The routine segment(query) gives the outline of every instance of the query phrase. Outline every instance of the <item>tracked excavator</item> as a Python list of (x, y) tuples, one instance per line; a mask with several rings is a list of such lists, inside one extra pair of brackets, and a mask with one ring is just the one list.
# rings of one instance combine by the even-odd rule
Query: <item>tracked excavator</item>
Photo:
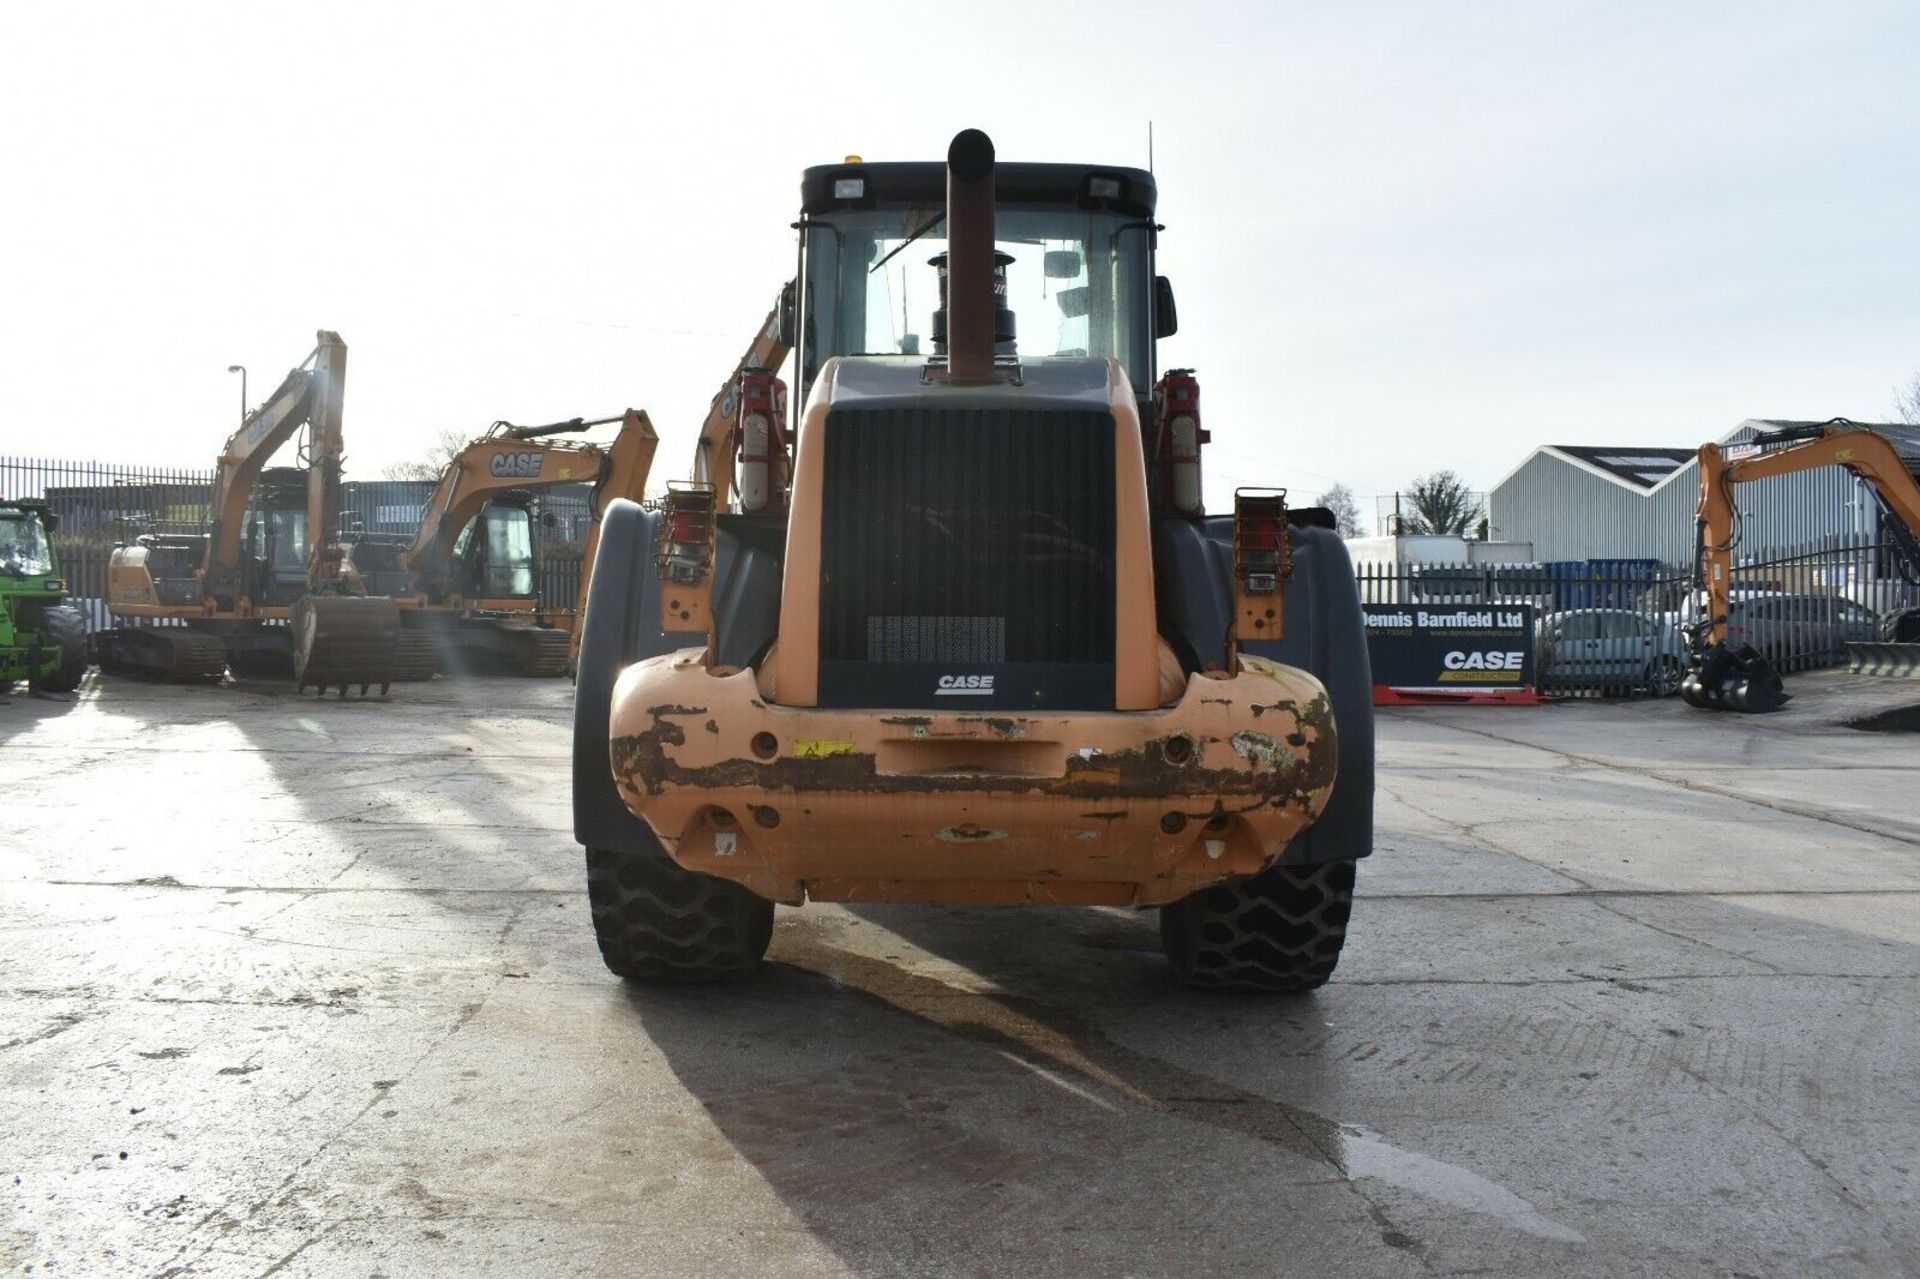
[[(210, 498), (211, 532), (205, 535), (144, 535), (113, 552), (108, 569), (108, 606), (115, 618), (134, 623), (99, 632), (93, 639), (104, 670), (138, 677), (185, 681), (220, 679), (230, 664), (239, 672), (291, 663), (300, 687), (387, 689), (399, 630), (398, 613), (390, 601), (367, 599), (343, 570), (342, 548), (324, 537), (340, 523), (343, 397), (347, 347), (337, 333), (319, 331), (315, 349), (229, 437), (217, 461)], [(266, 468), (266, 462), (304, 427), (303, 468)]]
[(1733, 553), (1738, 543), (1738, 513), (1733, 490), (1737, 484), (1831, 466), (1842, 467), (1866, 483), (1891, 517), (1884, 526), (1901, 573), (1910, 581), (1920, 581), (1920, 484), (1893, 444), (1882, 435), (1841, 417), (1823, 424), (1793, 427), (1756, 437), (1736, 455), (1711, 442), (1699, 450), (1701, 493), (1696, 519), (1696, 588), (1701, 602), (1700, 621), (1690, 630), (1691, 665), (1680, 689), (1685, 702), (1697, 708), (1759, 713), (1776, 710), (1789, 699), (1777, 670), (1750, 645), (1732, 649), (1726, 639), (1732, 600)]
[[(1193, 985), (1299, 993), (1329, 980), (1346, 936), (1357, 860), (1372, 851), (1372, 684), (1355, 578), (1329, 511), (1289, 506), (1282, 490), (1239, 490), (1229, 512), (1204, 507), (1199, 382), (1191, 370), (1158, 370), (1157, 341), (1176, 330), (1172, 288), (1154, 269), (1156, 183), (1142, 170), (1078, 164), (999, 164), (987, 136), (970, 129), (953, 138), (945, 164), (858, 161), (807, 169), (801, 180), (800, 269), (764, 335), (715, 400), (690, 469), (655, 510), (613, 501), (602, 524), (579, 654), (573, 768), (575, 837), (584, 847), (592, 924), (606, 966), (630, 981), (695, 981), (748, 977), (769, 947), (775, 903), (875, 901), (1156, 908), (1173, 974)], [(797, 395), (786, 413), (778, 359), (791, 349)]]
[[(401, 629), (395, 679), (429, 679), (436, 670), (486, 668), (533, 676), (558, 676), (571, 669), (578, 612), (560, 614), (541, 608), (535, 572), (541, 525), (534, 512), (537, 491), (567, 484), (591, 484), (591, 521), (585, 545), (580, 599), (584, 601), (605, 504), (616, 498), (640, 500), (659, 438), (645, 412), (630, 409), (621, 417), (530, 426), (498, 422), (449, 463), (424, 506), (422, 525), (413, 537), (349, 536), (345, 569), (368, 593), (392, 598), (400, 613)], [(620, 429), (607, 445), (561, 437), (615, 422)]]

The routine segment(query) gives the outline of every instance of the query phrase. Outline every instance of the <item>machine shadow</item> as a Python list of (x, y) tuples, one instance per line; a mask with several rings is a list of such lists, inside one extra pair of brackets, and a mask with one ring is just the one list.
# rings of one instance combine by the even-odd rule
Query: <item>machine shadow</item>
[[(1326, 1228), (1329, 1197), (1352, 1215), (1351, 1227), (1374, 1234), (1362, 1200), (1344, 1191), (1342, 1128), (1317, 1110), (1335, 1083), (1314, 1048), (1322, 1036), (1315, 1001), (1204, 994), (1177, 988), (1160, 956), (1154, 915), (1101, 910), (862, 906), (843, 914), (781, 912), (766, 969), (752, 985), (721, 990), (623, 986), (623, 996), (677, 1077), (725, 1137), (809, 1231), (855, 1268), (945, 1267), (986, 1274), (1030, 1268), (1037, 1258), (1072, 1258), (1074, 1268), (1137, 1268), (1143, 1241), (1192, 1240), (1212, 1264), (1265, 1270), (1289, 1237)], [(1299, 1104), (1270, 1097), (1134, 1046), (1170, 1020), (1258, 1028)], [(1243, 1177), (1262, 1190), (1252, 1197), (1222, 1192)]]
[[(1522, 1272), (1546, 1273), (1573, 1258), (1639, 1250), (1650, 1265), (1695, 1256), (1622, 1217), (1561, 1205), (1575, 1216), (1550, 1221), (1523, 1198), (1548, 1190), (1524, 1152), (1588, 1133), (1565, 1156), (1581, 1181), (1650, 1140), (1661, 1147), (1634, 1193), (1652, 1202), (1688, 1193), (1696, 1151), (1685, 1127), (1665, 1138), (1567, 1126), (1558, 1116), (1656, 1104), (1697, 1105), (1704, 1091), (1782, 1135), (1788, 1164), (1793, 1142), (1828, 1126), (1817, 1082), (1831, 1064), (1798, 1036), (1807, 1018), (1833, 1014), (1816, 993), (1792, 982), (1735, 989), (1730, 1003), (1699, 1004), (1692, 986), (1630, 964), (1569, 1000), (1563, 978), (1529, 989), (1551, 943), (1506, 937), (1515, 954), (1421, 996), (1417, 963), (1379, 953), (1367, 957), (1368, 978), (1299, 998), (1220, 995), (1177, 988), (1160, 957), (1153, 915), (1106, 911), (861, 905), (842, 912), (781, 912), (766, 971), (753, 985), (723, 990), (622, 986), (620, 996), (719, 1132), (812, 1235), (855, 1269), (949, 1268), (973, 1272), (1044, 1268), (1136, 1270), (1143, 1256), (1190, 1255), (1211, 1269), (1310, 1271), (1330, 1247), (1329, 1272), (1399, 1273), (1427, 1245), (1413, 1236), (1441, 1227), (1430, 1210), (1407, 1217), (1373, 1192), (1383, 1175), (1450, 1217), (1448, 1250), (1494, 1247)], [(1360, 1127), (1380, 1110), (1379, 1067), (1352, 1057), (1353, 1031), (1385, 1015), (1426, 1021), (1457, 1016), (1510, 1028), (1538, 1019), (1551, 1033), (1472, 1049), (1500, 1064), (1505, 1114), (1537, 1129), (1513, 1153), (1487, 1149), (1470, 1125), (1449, 1133), (1432, 1155), (1398, 1149)], [(1687, 925), (1712, 968), (1735, 937), (1748, 939), (1762, 978), (1808, 971), (1914, 973), (1920, 948), (1879, 935), (1721, 901), (1698, 901)], [(1911, 1210), (1877, 1199), (1868, 1210), (1824, 1199), (1819, 1174), (1771, 1191), (1890, 1264), (1886, 1239), (1912, 1223)], [(1777, 1203), (1729, 1204), (1697, 1248), (1733, 1256)], [(1864, 1077), (1848, 1103), (1875, 1114), (1899, 1105), (1903, 1084)], [(1373, 1161), (1381, 1154), (1437, 1173), (1396, 1182)], [(1870, 1011), (1889, 984), (1844, 1032), (1887, 1038)], [(1429, 1083), (1435, 1115), (1461, 1105), (1460, 1090)], [(1608, 1061), (1562, 1061), (1567, 1045), (1587, 1045)], [(1735, 1123), (1720, 1158), (1745, 1149)], [(1789, 969), (1778, 954), (1821, 957)], [(1656, 915), (1644, 926), (1655, 941), (1667, 925)], [(1454, 1179), (1481, 1187), (1461, 1197)]]

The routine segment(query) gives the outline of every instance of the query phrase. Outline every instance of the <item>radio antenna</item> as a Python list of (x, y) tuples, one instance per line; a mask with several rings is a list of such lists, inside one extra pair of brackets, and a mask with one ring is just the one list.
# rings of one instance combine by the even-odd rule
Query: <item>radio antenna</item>
[(1153, 123), (1150, 119), (1147, 123), (1148, 153), (1148, 166), (1150, 175), (1154, 170)]

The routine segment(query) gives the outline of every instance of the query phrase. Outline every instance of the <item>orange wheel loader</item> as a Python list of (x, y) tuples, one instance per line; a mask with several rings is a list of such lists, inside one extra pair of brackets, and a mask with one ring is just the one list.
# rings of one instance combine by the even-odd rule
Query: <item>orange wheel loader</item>
[[(1199, 383), (1190, 370), (1157, 371), (1155, 341), (1175, 331), (1172, 288), (1155, 271), (1155, 180), (1143, 170), (1064, 164), (998, 164), (986, 135), (966, 130), (941, 163), (844, 163), (805, 171), (798, 272), (758, 349), (717, 396), (687, 480), (671, 485), (659, 511), (614, 502), (605, 518), (585, 618), (576, 697), (574, 808), (599, 948), (614, 974), (647, 982), (736, 978), (752, 974), (770, 943), (774, 903), (875, 901), (1157, 908), (1172, 972), (1192, 985), (1301, 992), (1328, 980), (1345, 939), (1357, 860), (1372, 848), (1372, 685), (1354, 576), (1327, 511), (1289, 508), (1279, 490), (1241, 490), (1230, 513), (1207, 514), (1202, 503)], [(791, 347), (798, 392), (790, 413), (776, 371)]]

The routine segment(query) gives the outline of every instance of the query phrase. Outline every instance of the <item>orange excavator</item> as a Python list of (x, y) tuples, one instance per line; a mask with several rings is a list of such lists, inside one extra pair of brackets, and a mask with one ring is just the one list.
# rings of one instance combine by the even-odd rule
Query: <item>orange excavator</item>
[[(659, 439), (646, 413), (629, 408), (622, 416), (524, 427), (498, 421), (450, 462), (425, 504), (421, 526), (411, 538), (349, 534), (344, 572), (370, 593), (391, 599), (402, 619), (395, 679), (429, 679), (437, 669), (487, 669), (536, 676), (558, 676), (569, 669), (576, 646), (576, 615), (542, 608), (535, 572), (542, 519), (536, 517), (535, 493), (563, 485), (592, 485), (592, 520), (585, 543), (580, 598), (584, 602), (604, 506), (616, 497), (640, 501)], [(609, 444), (555, 438), (616, 422), (620, 429)]]
[(1696, 585), (1702, 599), (1701, 621), (1691, 631), (1692, 666), (1681, 687), (1682, 697), (1694, 707), (1759, 713), (1778, 709), (1788, 698), (1777, 670), (1749, 645), (1735, 650), (1727, 644), (1727, 626), (1732, 604), (1732, 554), (1738, 540), (1738, 513), (1733, 494), (1734, 485), (1833, 465), (1841, 466), (1866, 483), (1892, 516), (1885, 527), (1909, 580), (1920, 580), (1920, 484), (1892, 443), (1881, 435), (1842, 417), (1821, 425), (1797, 426), (1760, 436), (1734, 455), (1712, 442), (1699, 449), (1701, 495), (1696, 518)]
[[(319, 331), (314, 350), (228, 438), (218, 459), (210, 497), (211, 531), (203, 535), (144, 535), (115, 551), (109, 564), (108, 607), (116, 617), (135, 623), (103, 631), (93, 637), (102, 665), (109, 672), (172, 680), (219, 679), (230, 664), (238, 670), (291, 660), (302, 686), (386, 688), (399, 628), (398, 614), (390, 602), (365, 598), (344, 568), (343, 548), (322, 538), (338, 526), (341, 500), (342, 412), (347, 346), (336, 332)], [(305, 428), (300, 468), (266, 468), (266, 461)]]

